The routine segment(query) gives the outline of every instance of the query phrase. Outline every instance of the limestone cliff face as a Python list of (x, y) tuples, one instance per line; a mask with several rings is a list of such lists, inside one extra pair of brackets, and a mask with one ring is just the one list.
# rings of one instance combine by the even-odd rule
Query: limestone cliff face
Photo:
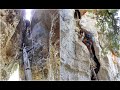
[(17, 58), (19, 50), (19, 39), (18, 41), (19, 36), (19, 32), (18, 28), (19, 29), (18, 25), (20, 20), (20, 10), (8, 9), (0, 9), (0, 80), (8, 80), (8, 79), (10, 75), (14, 70), (16, 65), (18, 65), (18, 61), (17, 59), (19, 58)]
[[(41, 10), (33, 10), (32, 13), (31, 27), (30, 34), (26, 39), (27, 50), (33, 48), (32, 50), (28, 52), (28, 57), (30, 60), (32, 75), (32, 80), (59, 80), (59, 61), (59, 28), (59, 11), (57, 10), (43, 10), (39, 9)], [(24, 70), (21, 64), (21, 76), (24, 81)]]
[[(77, 33), (80, 29), (78, 27), (77, 23), (75, 23), (74, 14), (74, 10), (70, 9), (71, 10), (66, 9), (68, 10), (61, 10), (60, 16), (61, 15), (60, 19), (61, 25), (60, 24), (61, 36), (61, 70), (60, 68), (61, 76), (61, 80), (92, 80), (90, 79), (91, 75), (90, 64), (94, 64), (95, 66), (95, 62), (91, 59), (90, 58), (89, 52), (86, 46), (81, 41), (78, 37)], [(120, 76), (119, 72), (120, 68), (120, 61), (119, 57), (113, 57), (112, 53), (109, 49), (107, 52), (109, 52), (106, 54), (102, 52), (105, 50), (107, 43), (106, 35), (102, 35), (99, 29), (99, 28), (96, 27), (96, 23), (97, 23), (95, 18), (96, 16), (92, 13), (85, 11), (84, 15), (82, 12), (82, 17), (79, 23), (82, 28), (92, 33), (95, 39), (94, 47), (95, 51), (95, 54), (97, 58), (100, 63), (100, 69), (98, 73), (98, 76), (99, 80), (120, 80)]]
[[(41, 10), (33, 10), (32, 14), (31, 27), (27, 30), (26, 37), (24, 38), (26, 46), (26, 51), (31, 50), (27, 53), (30, 61), (30, 68), (32, 72), (32, 80), (59, 80), (60, 78), (60, 56), (59, 54), (60, 46), (59, 37), (60, 39), (59, 20), (59, 10), (43, 10), (39, 9)], [(19, 70), (18, 70), (20, 75), (19, 76), (20, 80), (25, 80), (24, 63), (23, 64), (22, 53), (21, 49), (22, 50), (21, 46), (22, 42), (22, 31), (25, 30), (25, 21), (24, 23), (25, 10), (21, 9), (17, 10), (11, 9), (4, 9), (0, 10), (0, 80), (9, 80), (9, 79), (11, 75), (18, 67), (19, 65)]]
[(61, 52), (60, 50), (61, 61), (60, 74), (61, 80), (90, 80), (90, 56), (86, 46), (79, 40), (78, 39), (77, 33), (75, 31), (76, 27), (76, 23), (74, 17), (74, 10), (68, 9), (62, 9), (64, 10), (60, 10), (60, 28), (61, 32), (60, 37), (61, 42), (60, 40), (61, 43), (60, 48)]
[[(91, 81), (91, 73), (90, 64), (95, 65), (95, 61), (90, 58), (90, 54), (86, 46), (81, 40), (78, 35), (78, 33), (80, 30), (80, 26), (93, 34), (95, 40), (94, 44), (95, 54), (97, 58), (100, 63), (100, 69), (98, 73), (98, 76), (99, 80), (108, 80), (115, 81), (113, 80), (119, 81), (120, 79), (120, 57), (115, 56), (113, 52), (110, 50), (106, 50), (107, 42), (109, 42), (106, 37), (107, 36), (102, 34), (98, 27), (96, 27), (96, 23), (97, 23), (95, 18), (96, 16), (92, 13), (86, 11), (88, 10), (80, 10), (82, 16), (79, 23), (74, 17), (74, 14), (75, 10), (73, 9), (50, 10), (41, 10), (37, 9), (32, 11), (32, 15), (31, 26), (28, 30), (27, 33), (25, 40), (27, 50), (31, 50), (28, 53), (28, 57), (30, 61), (31, 70), (32, 74), (32, 80), (59, 80), (68, 81), (66, 80), (72, 81), (76, 80), (77, 81)], [(20, 78), (21, 80), (25, 80), (24, 64), (22, 60), (21, 46), (22, 36), (21, 38), (22, 31), (20, 30), (24, 30), (24, 25), (25, 23), (22, 18), (24, 17), (24, 11), (22, 10), (6, 9), (0, 9), (0, 80), (8, 80), (10, 76), (17, 68), (19, 65)]]
[[(88, 12), (82, 17), (81, 21), (81, 25), (83, 25), (85, 29), (93, 33), (95, 38), (95, 46), (94, 44), (96, 55), (101, 65), (100, 70), (98, 74), (99, 81), (100, 80), (120, 80), (119, 71), (120, 73), (119, 68), (120, 70), (120, 64), (119, 59), (120, 61), (119, 57), (114, 56), (116, 57), (114, 59), (112, 52), (110, 50), (106, 51), (105, 49), (106, 49), (107, 42), (110, 42), (106, 39), (106, 35), (101, 34), (100, 30), (98, 30), (100, 29), (96, 27), (96, 22), (95, 18), (92, 18), (96, 16), (95, 15), (91, 13), (88, 13)], [(104, 50), (107, 52), (109, 53), (103, 53), (103, 49)]]
[[(42, 23), (42, 19), (46, 18), (47, 17), (42, 17), (42, 14), (45, 12), (42, 10), (37, 10), (33, 11), (35, 12), (32, 19), (31, 24), (34, 25), (30, 28), (32, 28), (30, 37), (31, 43), (27, 45), (30, 45), (31, 48), (34, 47), (33, 51), (32, 49), (30, 54), (31, 58), (31, 60), (30, 58), (32, 69), (31, 67), (32, 72), (33, 80), (39, 80), (43, 79), (43, 80), (48, 78), (48, 70), (49, 72), (48, 68), (49, 62), (48, 63), (49, 57), (48, 58), (49, 52), (49, 29), (45, 28), (44, 23), (43, 21)], [(38, 19), (38, 23), (37, 21)], [(37, 22), (34, 22), (35, 21)]]

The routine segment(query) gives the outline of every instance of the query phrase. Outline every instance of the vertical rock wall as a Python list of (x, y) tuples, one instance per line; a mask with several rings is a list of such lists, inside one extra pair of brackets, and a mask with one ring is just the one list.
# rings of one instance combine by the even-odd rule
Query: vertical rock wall
[[(39, 9), (37, 10), (33, 10), (32, 17), (30, 33), (30, 37), (29, 35), (26, 39), (27, 50), (33, 48), (28, 54), (30, 60), (31, 66), (32, 76), (32, 80), (59, 80), (59, 66), (60, 62), (59, 57), (59, 11), (57, 10), (45, 10)], [(23, 75), (21, 71), (21, 77), (24, 77), (23, 72)], [(23, 71), (22, 67), (21, 70), (22, 71)]]
[[(104, 36), (98, 27), (96, 27), (96, 23), (97, 23), (95, 18), (92, 18), (96, 16), (92, 13), (87, 12), (82, 18), (80, 23), (83, 27), (84, 28), (88, 31), (91, 31), (89, 32), (93, 33), (95, 40), (94, 46), (95, 48), (95, 53), (99, 61), (101, 66), (100, 67), (100, 71), (98, 72), (98, 76), (99, 80), (120, 80), (119, 71), (120, 68), (119, 57), (115, 57), (117, 58), (115, 60), (112, 55), (112, 52), (109, 50), (106, 51), (106, 48), (108, 44), (106, 43), (110, 41), (107, 40), (105, 33)], [(103, 53), (103, 51), (106, 52), (108, 53)]]
[(60, 10), (60, 26), (61, 34), (60, 38), (61, 42), (60, 47), (61, 53), (60, 51), (61, 61), (60, 74), (61, 80), (90, 80), (90, 56), (86, 46), (80, 41), (78, 40), (77, 33), (75, 31), (76, 27), (76, 23), (74, 17), (74, 9), (62, 9), (64, 10)]
[[(18, 60), (17, 56), (18, 58), (19, 46), (19, 39), (18, 41), (19, 35), (18, 26), (20, 18), (20, 10), (10, 9), (0, 9), (0, 73), (1, 77), (0, 75), (0, 80), (8, 80), (10, 76), (11, 73), (15, 70), (14, 64), (17, 63), (18, 65)], [(12, 69), (13, 67), (14, 69)]]

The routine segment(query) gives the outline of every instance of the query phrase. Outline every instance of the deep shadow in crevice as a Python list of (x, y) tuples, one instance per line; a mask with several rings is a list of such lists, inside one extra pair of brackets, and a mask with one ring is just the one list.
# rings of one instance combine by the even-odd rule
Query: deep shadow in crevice
[[(90, 67), (91, 69), (92, 77), (91, 75), (91, 80), (98, 80), (98, 79), (97, 75), (100, 69), (100, 65), (99, 61), (96, 56), (95, 53), (93, 42), (94, 43), (93, 39), (94, 41), (93, 34), (86, 30), (82, 28), (81, 29), (79, 33), (81, 35), (78, 37), (83, 38), (82, 41), (87, 47), (89, 52), (90, 52), (90, 55), (96, 64), (96, 65), (95, 69), (91, 64), (92, 67)], [(75, 10), (74, 17), (76, 19), (78, 19), (77, 14), (80, 15), (80, 14), (79, 10)], [(81, 16), (78, 17), (81, 18)], [(76, 26), (77, 26), (77, 25), (76, 24)], [(80, 25), (80, 27), (81, 27), (81, 26)]]
[(74, 17), (76, 19), (81, 19), (81, 15), (79, 10), (75, 10)]
[[(97, 75), (100, 69), (100, 64), (95, 54), (94, 46), (92, 44), (91, 48), (93, 53), (93, 60), (95, 61), (96, 65), (95, 71), (96, 75)], [(93, 75), (92, 74), (91, 80), (95, 80)]]

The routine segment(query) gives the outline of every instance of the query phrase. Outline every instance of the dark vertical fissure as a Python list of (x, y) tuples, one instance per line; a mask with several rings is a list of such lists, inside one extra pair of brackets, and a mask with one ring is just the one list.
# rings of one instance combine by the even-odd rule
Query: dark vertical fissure
[(30, 65), (30, 61), (28, 57), (28, 52), (32, 49), (28, 50), (27, 49), (27, 37), (28, 39), (27, 35), (27, 31), (30, 26), (30, 22), (27, 20), (21, 20), (23, 21), (23, 25), (21, 26), (23, 26), (22, 31), (21, 35), (22, 34), (21, 36), (22, 40), (21, 41), (22, 55), (22, 59), (24, 70), (24, 75), (25, 73), (24, 79), (27, 80), (31, 80), (32, 78), (31, 70)]
[(74, 17), (76, 19), (81, 19), (81, 15), (79, 10), (75, 10)]
[[(92, 64), (91, 66), (90, 69), (91, 67), (91, 71), (92, 77), (91, 75), (91, 80), (98, 80), (97, 74), (98, 74), (100, 68), (100, 64), (95, 54), (95, 52), (93, 42), (94, 42), (93, 39), (93, 35), (89, 32), (83, 29), (80, 31), (80, 33), (82, 36), (83, 37), (84, 37), (83, 41), (82, 41), (87, 47), (90, 53), (91, 57), (94, 61), (96, 64), (96, 65), (94, 68)], [(82, 35), (84, 32), (85, 36), (85, 37)]]
[[(100, 64), (95, 54), (94, 46), (92, 45), (91, 47), (93, 55), (93, 60), (94, 60), (96, 64), (96, 68), (94, 70), (96, 75), (97, 75), (100, 69)], [(93, 75), (92, 74), (91, 80), (96, 80), (98, 78), (96, 77)]]

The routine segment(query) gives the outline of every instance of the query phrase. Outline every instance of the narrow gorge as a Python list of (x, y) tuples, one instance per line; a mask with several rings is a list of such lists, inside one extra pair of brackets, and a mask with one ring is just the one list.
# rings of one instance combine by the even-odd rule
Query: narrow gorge
[(120, 81), (120, 21), (120, 10), (116, 9), (110, 10), (112, 9), (104, 9), (106, 10), (98, 9), (0, 9), (0, 81), (32, 81), (38, 80), (39, 81)]

